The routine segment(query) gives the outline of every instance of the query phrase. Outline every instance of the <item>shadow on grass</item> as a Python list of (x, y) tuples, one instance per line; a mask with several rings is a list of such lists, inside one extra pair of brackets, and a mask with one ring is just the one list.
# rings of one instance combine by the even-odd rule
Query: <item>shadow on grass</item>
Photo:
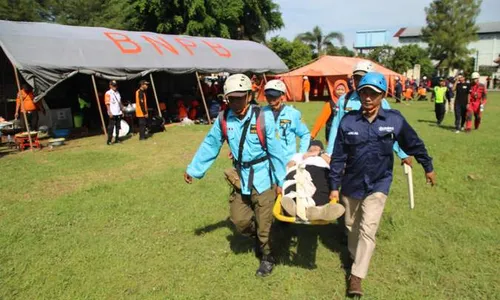
[(429, 124), (430, 127), (438, 128), (443, 130), (450, 131), (454, 131), (456, 130), (454, 126), (444, 125), (439, 126), (436, 124)]
[(434, 120), (424, 120), (420, 119), (416, 121), (420, 123), (428, 123), (429, 126), (432, 127), (438, 128), (444, 130), (450, 131), (450, 130), (454, 131), (455, 129), (455, 127), (454, 126), (444, 125), (438, 126)]
[[(347, 246), (347, 241), (343, 231), (343, 226), (339, 224), (321, 225), (303, 225), (284, 223), (275, 220), (272, 226), (270, 241), (276, 263), (281, 265), (294, 266), (311, 270), (317, 268), (316, 263), (316, 255), (318, 246), (320, 242), (329, 250), (338, 254), (342, 267), (346, 272), (346, 277), (351, 263)], [(248, 253), (254, 251), (256, 239), (244, 236), (237, 232), (229, 218), (216, 223), (195, 229), (195, 235), (200, 236), (222, 228), (227, 228), (231, 230), (232, 234), (227, 236), (231, 249), (234, 254), (239, 254)]]
[[(280, 264), (300, 267), (308, 269), (316, 269), (316, 254), (319, 241), (331, 251), (338, 253), (342, 266), (349, 266), (349, 256), (345, 238), (342, 230), (340, 224), (320, 225), (301, 225), (284, 223), (276, 221), (273, 226), (272, 244), (275, 257)], [(291, 250), (296, 246), (296, 251)]]
[(227, 219), (218, 222), (195, 230), (195, 235), (200, 236), (222, 228), (227, 228), (231, 230), (232, 234), (227, 236), (227, 240), (228, 240), (230, 244), (230, 248), (234, 254), (241, 254), (248, 253), (254, 251), (255, 243), (255, 239), (250, 237), (242, 235), (238, 232), (228, 217)]

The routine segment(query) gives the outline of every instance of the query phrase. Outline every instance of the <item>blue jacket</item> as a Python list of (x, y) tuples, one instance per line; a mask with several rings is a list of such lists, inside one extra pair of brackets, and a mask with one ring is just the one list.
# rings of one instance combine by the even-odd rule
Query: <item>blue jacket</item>
[[(186, 172), (194, 178), (201, 179), (217, 157), (223, 144), (223, 138), (219, 120), (217, 119), (209, 132), (200, 146), (191, 163), (189, 164)], [(286, 174), (284, 157), (280, 143), (276, 136), (276, 130), (273, 116), (271, 112), (264, 112), (265, 127), (268, 152), (275, 172), (271, 172), (272, 182), (281, 187)], [(256, 125), (257, 115), (254, 114), (247, 132), (242, 154), (242, 161), (247, 162), (261, 158), (267, 155), (260, 142), (256, 130)], [(239, 160), (238, 154), (240, 140), (245, 122), (250, 118), (252, 109), (250, 108), (244, 118), (240, 121), (231, 110), (227, 116), (227, 127), (228, 143), (233, 157)], [(253, 186), (259, 194), (271, 188), (270, 167), (268, 159), (253, 166), (254, 172)], [(251, 187), (248, 186), (250, 172), (250, 168), (243, 167), (241, 171), (242, 194), (247, 195), (251, 195)]]
[[(335, 141), (340, 123), (345, 114), (350, 111), (357, 111), (361, 109), (361, 100), (357, 92), (354, 92), (351, 96), (348, 102), (345, 110), (344, 111), (345, 101), (345, 95), (340, 97), (337, 103), (337, 116), (334, 118), (330, 132), (330, 136), (328, 140), (328, 144), (326, 152), (329, 154), (333, 153)], [(404, 159), (408, 157), (408, 156), (399, 146), (397, 142), (393, 145), (393, 149), (400, 159)], [(390, 106), (386, 99), (382, 99), (381, 109), (390, 109)]]
[(361, 111), (351, 111), (341, 121), (330, 166), (330, 188), (337, 191), (341, 185), (343, 195), (357, 199), (363, 199), (374, 192), (381, 192), (388, 195), (392, 179), (394, 157), (392, 153), (393, 144), (396, 140), (408, 154), (415, 156), (416, 160), (422, 164), (426, 173), (433, 171), (432, 159), (428, 154), (424, 144), (413, 129), (399, 112), (395, 110), (385, 110), (381, 109), (372, 124), (364, 117)]
[(307, 127), (302, 121), (301, 112), (291, 106), (283, 105), (278, 114), (274, 114), (270, 106), (267, 106), (263, 109), (270, 112), (274, 115), (275, 124), (279, 134), (280, 141), (285, 157), (285, 161), (288, 163), (297, 152), (296, 136), (300, 138), (300, 144), (299, 153), (304, 153), (308, 150), (311, 138), (309, 129)]

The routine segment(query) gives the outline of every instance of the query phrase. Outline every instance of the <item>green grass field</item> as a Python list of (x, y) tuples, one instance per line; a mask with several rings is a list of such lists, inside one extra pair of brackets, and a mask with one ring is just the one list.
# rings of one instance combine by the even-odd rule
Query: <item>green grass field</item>
[[(285, 230), (294, 237), (290, 240), (281, 237), (277, 246), (280, 262), (270, 278), (260, 279), (253, 275), (259, 263), (251, 252), (252, 242), (235, 235), (228, 223), (228, 188), (221, 173), (229, 164), (226, 145), (216, 162), (203, 180), (187, 186), (182, 179), (183, 172), (207, 131), (209, 126), (173, 127), (141, 144), (136, 136), (121, 145), (106, 146), (104, 136), (75, 140), (57, 150), (7, 155), (0, 158), (0, 299), (344, 299), (345, 283), (339, 255), (343, 250), (336, 237), (338, 226), (294, 227)], [(444, 127), (435, 127), (432, 103), (414, 103), (392, 107), (400, 109), (425, 142), (434, 162), (439, 184), (433, 188), (425, 184), (422, 167), (414, 168), (416, 209), (410, 212), (407, 202), (406, 180), (399, 164), (395, 166), (395, 178), (378, 234), (377, 246), (368, 277), (364, 283), (365, 299), (500, 299), (500, 200), (500, 160), (497, 152), (500, 145), (500, 93), (490, 93), (481, 129), (470, 134), (452, 132), (453, 114), (447, 114)], [(297, 104), (310, 128), (323, 103)]]

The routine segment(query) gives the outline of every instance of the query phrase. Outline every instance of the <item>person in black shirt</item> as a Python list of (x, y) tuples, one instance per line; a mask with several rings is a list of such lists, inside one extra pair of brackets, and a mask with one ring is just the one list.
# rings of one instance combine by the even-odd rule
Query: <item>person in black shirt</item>
[(463, 75), (459, 75), (457, 79), (453, 90), (455, 94), (455, 108), (454, 106), (455, 114), (455, 125), (456, 133), (459, 133), (464, 127), (466, 120), (467, 106), (469, 101), (470, 85), (466, 83)]
[(401, 98), (403, 90), (403, 88), (400, 80), (399, 77), (395, 77), (396, 82), (395, 89), (395, 95), (396, 103), (401, 103)]

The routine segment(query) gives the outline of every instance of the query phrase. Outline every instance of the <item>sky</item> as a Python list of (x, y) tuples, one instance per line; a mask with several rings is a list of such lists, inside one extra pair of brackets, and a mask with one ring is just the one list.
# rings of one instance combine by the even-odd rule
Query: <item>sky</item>
[[(317, 25), (326, 33), (333, 31), (338, 31), (344, 34), (346, 47), (352, 48), (355, 38), (356, 31), (361, 30), (386, 29), (393, 35), (400, 27), (413, 27), (426, 25), (424, 8), (433, 0), (380, 0), (376, 1), (370, 0), (275, 0), (279, 5), (285, 25), (283, 29), (269, 33), (269, 38), (277, 35), (292, 39), (299, 33), (310, 31)], [(481, 11), (476, 23), (500, 21), (500, 0), (482, 0)]]

